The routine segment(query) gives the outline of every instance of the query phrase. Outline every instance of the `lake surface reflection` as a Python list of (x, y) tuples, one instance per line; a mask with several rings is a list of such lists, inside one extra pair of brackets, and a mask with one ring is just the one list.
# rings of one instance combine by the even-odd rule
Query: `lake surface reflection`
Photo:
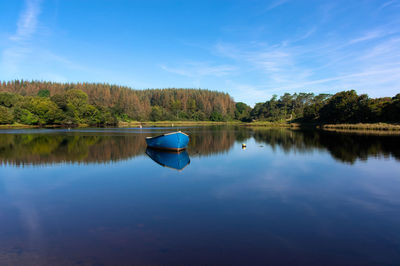
[[(190, 134), (190, 143), (187, 151), (179, 154), (167, 154), (146, 149), (145, 137), (177, 129), (167, 128), (120, 129), (115, 128), (95, 129), (54, 129), (0, 130), (0, 264), (17, 265), (180, 265), (263, 264), (316, 265), (400, 265), (400, 136), (275, 129), (255, 129), (240, 127), (191, 127), (179, 129)], [(247, 143), (247, 148), (243, 151), (241, 143)]]

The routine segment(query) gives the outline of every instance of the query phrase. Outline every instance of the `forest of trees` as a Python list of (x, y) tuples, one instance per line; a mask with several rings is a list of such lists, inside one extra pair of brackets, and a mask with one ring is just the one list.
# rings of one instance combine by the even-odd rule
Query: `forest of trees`
[(15, 80), (0, 83), (0, 124), (8, 124), (17, 123), (31, 125), (47, 125), (51, 124), (68, 125), (88, 124), (93, 125), (114, 125), (121, 121), (159, 121), (166, 120), (175, 121), (179, 120), (206, 121), (227, 121), (238, 120), (246, 122), (257, 121), (287, 121), (321, 123), (372, 123), (377, 122), (400, 123), (400, 93), (393, 97), (375, 98), (369, 98), (366, 94), (359, 95), (353, 90), (340, 92), (333, 95), (328, 94), (298, 93), (286, 93), (279, 98), (275, 95), (265, 102), (256, 104), (253, 108), (242, 102), (235, 103), (228, 93), (197, 89), (159, 89), (133, 90), (127, 87), (105, 84), (83, 83), (63, 83)]
[(292, 94), (286, 93), (278, 99), (277, 96), (273, 96), (270, 100), (263, 103), (257, 103), (253, 109), (244, 115), (244, 119), (250, 121), (254, 120), (275, 121), (288, 121), (305, 122), (328, 123), (373, 123), (377, 122), (400, 123), (400, 93), (393, 97), (375, 98), (370, 98), (365, 94), (359, 95), (353, 90), (339, 92), (333, 95), (325, 94), (314, 95), (313, 93), (298, 93)]
[(228, 94), (214, 91), (195, 89), (159, 89), (133, 90), (127, 87), (104, 84), (78, 83), (60, 83), (16, 80), (9, 82), (0, 82), (0, 124), (8, 124), (16, 122), (31, 125), (59, 124), (68, 125), (84, 124), (97, 125), (113, 125), (120, 121), (155, 121), (166, 120), (225, 121), (234, 119), (235, 109), (235, 104), (233, 100)]

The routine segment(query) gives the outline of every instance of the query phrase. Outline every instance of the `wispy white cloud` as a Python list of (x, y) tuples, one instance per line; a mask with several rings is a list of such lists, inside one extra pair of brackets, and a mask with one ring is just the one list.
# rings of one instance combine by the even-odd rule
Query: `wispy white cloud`
[(20, 14), (16, 22), (16, 30), (4, 43), (4, 48), (1, 52), (0, 69), (0, 78), (16, 79), (20, 78), (29, 79), (39, 79), (59, 81), (68, 81), (64, 71), (60, 73), (59, 69), (66, 69), (82, 73), (89, 73), (100, 72), (96, 67), (89, 68), (72, 61), (63, 55), (57, 54), (53, 52), (44, 46), (37, 46), (37, 40), (40, 39), (41, 43), (45, 43), (45, 38), (42, 37), (46, 34), (46, 27), (40, 24), (39, 18), (41, 13), (41, 0), (26, 0), (24, 7)]
[(396, 4), (399, 2), (396, 0), (389, 0), (391, 1), (387, 1), (382, 4), (379, 9), (380, 9), (380, 10), (385, 8), (391, 5)]
[(266, 11), (268, 11), (280, 6), (288, 2), (290, 0), (277, 0), (273, 2), (267, 7)]
[[(260, 100), (263, 95), (269, 96), (275, 93), (280, 94), (284, 92), (312, 91), (317, 93), (322, 92), (332, 92), (347, 89), (355, 89), (360, 93), (367, 93), (371, 96), (376, 97), (393, 94), (393, 88), (400, 87), (400, 36), (393, 23), (365, 31), (352, 39), (340, 38), (335, 40), (329, 39), (316, 42), (297, 42), (295, 37), (291, 40), (274, 44), (270, 44), (262, 42), (255, 42), (243, 44), (219, 42), (214, 46), (214, 54), (233, 60), (244, 69), (248, 70), (251, 75), (258, 75), (253, 81), (249, 80), (247, 84), (237, 85), (234, 78), (230, 79), (233, 88), (237, 90), (233, 95), (243, 97), (251, 104)], [(314, 31), (310, 30), (304, 37), (310, 36)], [(241, 89), (251, 93), (240, 93)], [(248, 96), (254, 93), (254, 97)]]
[(27, 0), (25, 8), (21, 13), (16, 25), (17, 27), (15, 34), (9, 37), (9, 44), (7, 48), (3, 50), (2, 54), (2, 58), (1, 65), (4, 70), (9, 73), (17, 73), (19, 66), (24, 59), (32, 50), (30, 42), (37, 29), (38, 23), (38, 17), (40, 13), (40, 1), (36, 0)]
[(314, 26), (311, 28), (299, 37), (297, 39), (296, 38), (294, 42), (296, 42), (304, 40), (308, 38), (314, 34), (317, 30), (317, 28), (318, 27)]
[(384, 41), (370, 47), (361, 55), (360, 54), (360, 59), (364, 60), (364, 61), (368, 60), (372, 61), (373, 59), (376, 63), (376, 61), (380, 61), (381, 64), (384, 59), (388, 62), (397, 62), (393, 59), (398, 58), (399, 58), (400, 46), (400, 37), (396, 37)]
[(265, 74), (264, 80), (267, 80), (271, 83), (284, 83), (294, 79), (304, 79), (310, 75), (310, 70), (304, 66), (300, 67), (297, 62), (299, 55), (299, 51), (296, 50), (289, 47), (285, 44), (271, 45), (267, 45), (263, 43), (255, 43), (250, 46), (242, 47), (238, 47), (230, 44), (222, 43), (218, 43), (215, 47), (217, 53), (235, 60), (249, 65), (251, 71), (260, 71)]
[(26, 8), (21, 14), (17, 23), (17, 28), (16, 32), (12, 37), (11, 35), (10, 39), (17, 42), (29, 40), (31, 37), (35, 32), (37, 28), (38, 22), (38, 17), (40, 13), (40, 1), (38, 0), (27, 0), (26, 3)]
[[(334, 81), (346, 81), (348, 84), (351, 81), (356, 81), (366, 77), (372, 78), (376, 80), (376, 78), (382, 75), (387, 76), (391, 75), (393, 77), (389, 79), (388, 78), (384, 79), (385, 81), (392, 80), (392, 78), (396, 79), (400, 79), (400, 65), (399, 63), (399, 67), (387, 69), (388, 68), (372, 68), (372, 69), (345, 75), (335, 76), (327, 78), (312, 80), (302, 83), (294, 83), (286, 85), (280, 88), (288, 88), (299, 87), (297, 88), (306, 87), (312, 85), (321, 84), (325, 84)], [(368, 84), (372, 80), (368, 79), (363, 81), (364, 84)], [(380, 79), (379, 78), (378, 83), (380, 83), (384, 80)]]
[(265, 90), (265, 88), (266, 87), (252, 84), (245, 84), (231, 80), (230, 79), (225, 81), (227, 89), (228, 88), (229, 88), (229, 92), (232, 96), (236, 102), (237, 101), (244, 102), (251, 105), (252, 106), (257, 102), (264, 102), (265, 100), (270, 98), (274, 93), (270, 90)]
[(200, 62), (191, 62), (178, 67), (171, 67), (164, 65), (159, 66), (164, 70), (168, 72), (192, 78), (200, 78), (206, 76), (211, 76), (220, 77), (225, 76), (230, 74), (238, 68), (231, 65), (213, 65), (208, 63)]
[(382, 28), (377, 29), (373, 29), (364, 33), (360, 36), (350, 40), (348, 43), (349, 45), (356, 44), (361, 42), (374, 40), (378, 39), (394, 34), (398, 32), (398, 30), (394, 29), (389, 29), (387, 26)]
[(371, 31), (369, 32), (368, 32), (362, 36), (356, 38), (349, 41), (349, 44), (353, 44), (365, 41), (369, 41), (370, 40), (379, 38), (385, 35), (384, 34), (382, 31)]

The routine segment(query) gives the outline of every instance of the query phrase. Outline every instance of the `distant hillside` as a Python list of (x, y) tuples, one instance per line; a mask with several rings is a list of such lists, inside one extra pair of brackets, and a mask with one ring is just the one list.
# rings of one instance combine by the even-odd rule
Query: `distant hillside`
[(175, 121), (179, 120), (204, 121), (222, 121), (237, 120), (249, 122), (254, 121), (270, 121), (293, 122), (317, 124), (370, 123), (384, 122), (389, 123), (400, 123), (400, 93), (392, 97), (370, 98), (365, 94), (358, 95), (354, 90), (339, 92), (333, 95), (328, 94), (298, 93), (291, 94), (287, 93), (278, 98), (275, 94), (270, 100), (258, 103), (253, 108), (242, 102), (235, 103), (229, 94), (215, 91), (196, 89), (157, 89), (135, 90), (128, 87), (107, 84), (81, 83), (61, 83), (17, 80), (9, 82), (0, 82), (0, 124), (7, 124), (18, 123), (30, 125), (49, 125), (53, 124), (72, 125), (82, 124), (97, 125), (114, 125), (121, 121), (160, 121), (164, 120)]
[[(140, 121), (151, 120), (206, 120), (219, 121), (230, 120), (234, 118), (235, 105), (234, 101), (227, 93), (198, 89), (157, 89), (135, 90), (128, 87), (107, 84), (89, 83), (64, 83), (15, 80), (17, 81), (4, 82), (0, 83), (0, 92), (6, 92), (18, 95), (25, 96), (17, 101), (17, 97), (3, 94), (2, 98), (10, 98), (4, 101), (16, 101), (15, 106), (0, 103), (3, 107), (25, 109), (35, 116), (34, 105), (38, 105), (39, 101), (33, 98), (40, 97), (51, 110), (54, 102), (64, 115), (52, 121), (41, 121), (45, 123), (67, 123), (72, 124), (76, 123), (103, 124), (105, 119), (88, 119), (87, 115), (92, 116), (96, 113), (107, 114), (108, 123), (113, 123), (117, 120), (136, 120)], [(13, 120), (17, 119), (18, 112), (12, 111)], [(39, 119), (34, 119), (33, 123), (40, 123)], [(79, 90), (87, 95), (80, 95)], [(3, 109), (3, 113), (7, 111)]]

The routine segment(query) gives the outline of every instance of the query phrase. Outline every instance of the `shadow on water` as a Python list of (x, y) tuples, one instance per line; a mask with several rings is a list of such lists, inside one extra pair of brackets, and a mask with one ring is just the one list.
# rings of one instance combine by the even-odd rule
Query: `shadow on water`
[(166, 167), (177, 170), (181, 170), (186, 167), (190, 163), (190, 159), (188, 154), (186, 150), (179, 152), (163, 151), (150, 148), (146, 148), (146, 154), (154, 161), (164, 167)]
[[(272, 129), (263, 129), (236, 127), (200, 127), (184, 129), (191, 135), (187, 153), (193, 157), (209, 156), (228, 152), (236, 142), (244, 142), (252, 138), (257, 142), (270, 146), (273, 150), (280, 149), (286, 152), (294, 152), (307, 153), (315, 150), (328, 151), (334, 159), (346, 163), (353, 163), (357, 160), (366, 160), (370, 157), (382, 156), (386, 157), (391, 156), (400, 161), (400, 137), (396, 135), (380, 135), (331, 132), (327, 131), (307, 130)], [(27, 129), (21, 133), (14, 133), (0, 134), (0, 163), (21, 166), (28, 164), (35, 165), (58, 163), (110, 163), (145, 155), (146, 149), (145, 136), (150, 135), (146, 132), (142, 134), (131, 134), (127, 133), (115, 134), (92, 131), (50, 132), (42, 133), (38, 131), (31, 133)]]

